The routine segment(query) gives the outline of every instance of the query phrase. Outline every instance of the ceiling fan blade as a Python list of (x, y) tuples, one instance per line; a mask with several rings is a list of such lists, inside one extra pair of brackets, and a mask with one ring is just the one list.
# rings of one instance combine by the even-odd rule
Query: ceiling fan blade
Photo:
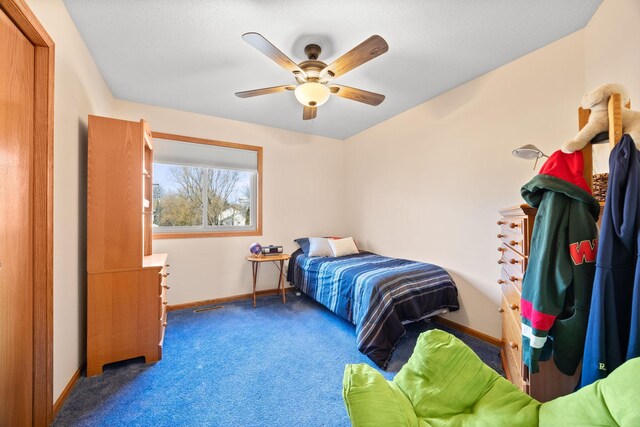
[(332, 78), (342, 75), (355, 68), (388, 51), (389, 46), (381, 36), (374, 35), (369, 38), (348, 52), (343, 55), (323, 69), (320, 74), (321, 77), (326, 77), (327, 73)]
[(346, 86), (338, 85), (330, 85), (329, 88), (332, 94), (345, 98), (374, 106), (379, 105), (385, 99), (384, 95), (355, 88)]
[(308, 120), (316, 118), (317, 112), (317, 107), (310, 107), (304, 106), (303, 113), (303, 120)]
[(283, 68), (293, 73), (299, 73), (306, 79), (306, 75), (302, 69), (288, 57), (278, 49), (259, 33), (250, 32), (242, 35), (242, 39), (255, 48), (271, 59)]
[(235, 95), (241, 98), (245, 98), (263, 95), (285, 91), (289, 91), (294, 90), (296, 86), (290, 85), (285, 85), (281, 86), (271, 87), (258, 89), (239, 92), (236, 92)]

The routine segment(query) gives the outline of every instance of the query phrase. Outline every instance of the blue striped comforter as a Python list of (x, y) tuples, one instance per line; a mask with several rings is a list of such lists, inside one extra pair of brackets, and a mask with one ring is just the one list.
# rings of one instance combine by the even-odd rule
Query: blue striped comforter
[(396, 345), (405, 332), (403, 322), (419, 320), (444, 309), (454, 311), (459, 309), (456, 286), (447, 272), (440, 267), (431, 264), (385, 257), (368, 252), (335, 258), (307, 257), (299, 250), (292, 255), (289, 267), (288, 280), (304, 293), (356, 326), (357, 347), (380, 367), (385, 369)]

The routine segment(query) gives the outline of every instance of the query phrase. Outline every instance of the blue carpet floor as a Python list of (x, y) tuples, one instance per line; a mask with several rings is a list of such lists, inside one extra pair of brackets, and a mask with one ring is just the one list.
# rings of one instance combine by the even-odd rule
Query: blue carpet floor
[[(80, 379), (55, 420), (56, 426), (350, 426), (349, 420), (340, 394), (344, 365), (350, 363), (374, 363), (356, 350), (354, 326), (342, 320), (307, 297), (290, 294), (285, 305), (277, 296), (260, 298), (255, 310), (249, 300), (226, 304), (220, 309), (195, 313), (192, 309), (169, 313), (162, 360), (154, 364), (145, 364), (139, 359), (108, 365), (101, 376)], [(407, 332), (396, 349), (384, 377), (391, 379), (409, 358), (419, 334), (434, 327), (446, 330), (461, 338), (488, 364), (502, 374), (498, 348), (435, 323), (420, 322), (407, 326)]]

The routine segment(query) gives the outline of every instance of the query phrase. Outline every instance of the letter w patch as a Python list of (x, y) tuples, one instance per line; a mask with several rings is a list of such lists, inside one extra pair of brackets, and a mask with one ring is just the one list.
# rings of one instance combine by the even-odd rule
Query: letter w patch
[(598, 240), (596, 239), (590, 241), (586, 240), (578, 243), (573, 243), (569, 245), (570, 254), (573, 261), (575, 265), (580, 265), (585, 262), (592, 263), (596, 261), (596, 257), (598, 244)]

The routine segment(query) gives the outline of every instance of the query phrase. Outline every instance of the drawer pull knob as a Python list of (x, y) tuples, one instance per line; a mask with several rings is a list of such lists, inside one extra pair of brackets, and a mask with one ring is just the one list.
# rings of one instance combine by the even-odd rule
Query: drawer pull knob
[(163, 305), (167, 305), (169, 303), (167, 301), (163, 301), (162, 303)]
[(497, 221), (497, 225), (502, 225), (506, 223), (503, 221), (499, 221), (501, 220)]
[(497, 234), (497, 237), (500, 238), (506, 237), (506, 235), (502, 234)]
[(520, 227), (519, 226), (519, 224), (515, 223), (511, 223), (510, 222), (509, 227), (513, 229), (514, 228)]
[(511, 263), (509, 264), (515, 264), (520, 263), (520, 261), (515, 259), (511, 259), (509, 262)]
[(165, 327), (167, 326), (167, 322), (165, 322), (167, 321), (163, 322), (162, 326)]
[(163, 288), (168, 289), (166, 290), (170, 289), (170, 286), (166, 285), (163, 285)]
[(501, 259), (497, 261), (498, 264), (502, 264), (506, 262), (505, 261)]
[(510, 304), (509, 307), (512, 310), (516, 310), (520, 307), (517, 304), (513, 303), (514, 304)]
[(503, 313), (504, 311), (504, 309), (500, 307), (497, 309), (499, 313)]
[(509, 343), (509, 347), (513, 349), (517, 349), (518, 348), (518, 344), (516, 342), (510, 341)]
[(513, 282), (515, 282), (519, 280), (520, 279), (515, 276), (510, 276), (509, 280)]
[(166, 277), (170, 275), (170, 273), (165, 273), (161, 275), (164, 277)]
[(502, 247), (500, 247), (496, 249), (500, 252), (504, 252), (506, 250)]
[(170, 267), (170, 264), (165, 264), (165, 267), (168, 267), (166, 268)]
[(504, 280), (500, 279), (496, 281), (498, 282), (497, 283), (500, 285), (506, 283)]
[(508, 243), (512, 246), (515, 246), (519, 244), (517, 241), (513, 240), (512, 240)]

